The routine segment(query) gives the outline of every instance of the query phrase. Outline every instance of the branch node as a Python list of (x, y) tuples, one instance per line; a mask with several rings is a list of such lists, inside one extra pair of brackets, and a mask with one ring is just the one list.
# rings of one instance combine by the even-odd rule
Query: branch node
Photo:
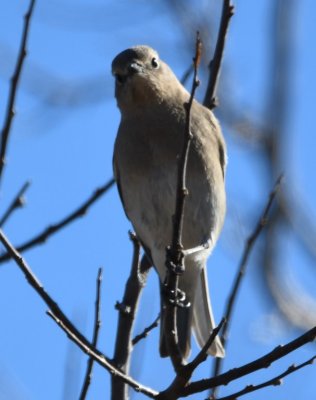
[(130, 315), (131, 313), (131, 308), (130, 306), (118, 301), (117, 301), (115, 305), (115, 309), (119, 311), (119, 313), (123, 314), (124, 315)]

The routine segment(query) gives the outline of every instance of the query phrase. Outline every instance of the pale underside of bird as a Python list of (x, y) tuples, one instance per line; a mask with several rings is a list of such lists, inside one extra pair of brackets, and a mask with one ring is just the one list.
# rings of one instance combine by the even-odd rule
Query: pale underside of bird
[[(184, 141), (185, 117), (184, 103), (188, 102), (189, 94), (181, 84), (166, 63), (159, 59), (157, 52), (146, 46), (136, 46), (121, 53), (113, 60), (112, 71), (116, 81), (115, 94), (121, 114), (121, 120), (115, 144), (113, 161), (115, 177), (125, 212), (132, 224), (148, 256), (157, 270), (162, 286), (166, 275), (166, 247), (171, 244), (173, 223), (172, 217), (175, 211), (178, 161)], [(198, 343), (202, 348), (215, 326), (209, 294), (206, 266), (206, 262), (216, 242), (222, 227), (226, 208), (224, 182), (226, 159), (226, 150), (220, 127), (212, 112), (194, 100), (191, 111), (191, 130), (193, 137), (188, 159), (187, 174), (187, 185), (189, 192), (185, 206), (183, 232), (183, 245), (186, 250), (209, 242), (209, 247), (184, 257), (185, 271), (179, 278), (179, 289), (185, 293), (186, 301), (191, 306), (178, 308), (177, 323), (180, 350), (184, 359), (190, 355), (192, 329)], [(163, 313), (165, 301), (163, 298), (162, 305), (160, 352), (162, 356), (168, 356), (169, 352), (166, 343)], [(208, 351), (212, 356), (223, 357), (225, 352), (218, 337)]]

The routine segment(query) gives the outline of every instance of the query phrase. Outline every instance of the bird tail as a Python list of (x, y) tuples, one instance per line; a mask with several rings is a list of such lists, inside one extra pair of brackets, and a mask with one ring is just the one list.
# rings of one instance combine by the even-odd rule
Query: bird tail
[[(199, 279), (197, 281), (196, 295), (194, 300), (193, 309), (192, 327), (196, 340), (200, 347), (203, 347), (210, 336), (211, 333), (215, 327), (215, 322), (213, 314), (212, 309), (209, 293), (206, 269), (205, 266), (201, 271)], [(225, 355), (225, 351), (223, 347), (219, 337), (217, 336), (208, 350), (208, 354), (213, 356), (223, 358)]]
[[(189, 358), (191, 347), (191, 335), (193, 330), (196, 340), (200, 347), (203, 347), (206, 342), (209, 338), (215, 326), (210, 300), (205, 266), (202, 270), (194, 268), (190, 269), (188, 268), (180, 278), (179, 287), (185, 292), (187, 300), (191, 303), (191, 307), (178, 307), (177, 312), (177, 323), (178, 343), (179, 349), (184, 359)], [(163, 293), (161, 296), (161, 315), (160, 338), (160, 353), (161, 357), (166, 357), (170, 356), (167, 346), (166, 340), (165, 321), (163, 298)], [(224, 357), (225, 353), (224, 349), (219, 338), (217, 336), (209, 349), (208, 354), (217, 357)]]

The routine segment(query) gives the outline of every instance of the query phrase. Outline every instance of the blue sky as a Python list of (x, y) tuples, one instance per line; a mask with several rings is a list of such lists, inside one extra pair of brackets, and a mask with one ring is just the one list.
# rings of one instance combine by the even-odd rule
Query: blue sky
[[(136, 44), (148, 44), (155, 48), (180, 78), (189, 65), (193, 53), (194, 31), (199, 28), (194, 22), (204, 18), (212, 25), (218, 22), (218, 11), (210, 6), (211, 1), (197, 1), (184, 30), (181, 22), (163, 1), (95, 1), (53, 0), (49, 2), (37, 1), (31, 27), (28, 50), (16, 104), (17, 113), (12, 128), (7, 157), (8, 161), (0, 192), (0, 216), (26, 179), (32, 181), (25, 208), (16, 212), (3, 229), (14, 244), (18, 244), (69, 213), (112, 176), (112, 151), (120, 116), (115, 103), (110, 66), (112, 58), (123, 49)], [(127, 233), (131, 224), (126, 220), (115, 187), (91, 208), (87, 215), (48, 240), (45, 244), (25, 253), (25, 258), (46, 288), (66, 313), (89, 338), (92, 334), (96, 275), (100, 265), (105, 269), (102, 290), (102, 324), (99, 347), (108, 356), (112, 356), (117, 316), (113, 306), (121, 297), (129, 270), (132, 248)], [(0, 302), (2, 323), (0, 334), (0, 400), (77, 399), (86, 366), (86, 357), (71, 344), (60, 329), (45, 315), (46, 307), (27, 283), (13, 262), (0, 265)], [(304, 208), (311, 221), (315, 221), (315, 149), (314, 121), (316, 97), (314, 40), (315, 36), (315, 4), (312, 0), (290, 1), (295, 4), (295, 23), (291, 69), (291, 84), (282, 169), (286, 172), (286, 186), (295, 198), (303, 199)], [(223, 129), (228, 144), (229, 160), (227, 175), (228, 215), (222, 236), (209, 262), (208, 271), (216, 317), (219, 321), (244, 244), (264, 205), (272, 183), (266, 179), (263, 161), (255, 145), (250, 146), (235, 136), (230, 125), (223, 121)], [(232, 21), (225, 51), (224, 80), (220, 89), (222, 108), (216, 112), (220, 118), (226, 103), (233, 103), (260, 123), (266, 123), (265, 100), (269, 70), (269, 52), (272, 0), (235, 0), (236, 13)], [(293, 339), (299, 332), (285, 323), (278, 315), (266, 295), (257, 270), (261, 252), (256, 252), (251, 260), (234, 315), (225, 369), (238, 366), (264, 354), (279, 344)], [(2, 4), (0, 22), (0, 113), (4, 116), (9, 80), (13, 70), (21, 34), (23, 17), (29, 2), (13, 0)], [(158, 330), (135, 348), (132, 375), (145, 384), (159, 390), (167, 385), (173, 375), (169, 360), (158, 358)], [(315, 295), (315, 260), (305, 254), (297, 243), (293, 234), (286, 232), (282, 241), (283, 249), (280, 258), (283, 273), (294, 278), (311, 296)], [(315, 367), (310, 366), (285, 379), (284, 385), (266, 389), (244, 398), (259, 400), (273, 397), (283, 400), (312, 398), (316, 393), (314, 381)], [(221, 394), (227, 394), (244, 387), (247, 383), (258, 383), (281, 372), (291, 364), (304, 361), (315, 353), (314, 346), (308, 345), (270, 368), (222, 389)], [(152, 270), (143, 298), (135, 333), (139, 332), (157, 316), (159, 303), (157, 278)], [(109, 380), (108, 373), (97, 366), (88, 399), (108, 398)], [(206, 363), (197, 372), (196, 377), (208, 377), (210, 365)], [(205, 74), (201, 71), (202, 84), (197, 97), (203, 97), (206, 80)]]

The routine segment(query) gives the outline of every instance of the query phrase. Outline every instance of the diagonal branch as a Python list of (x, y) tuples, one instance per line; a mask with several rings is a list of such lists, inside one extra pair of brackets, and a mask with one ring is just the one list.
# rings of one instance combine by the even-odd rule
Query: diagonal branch
[[(224, 314), (226, 321), (221, 338), (223, 346), (226, 347), (230, 325), (232, 314), (236, 301), (237, 296), (240, 289), (241, 283), (246, 271), (248, 260), (252, 249), (257, 239), (262, 231), (264, 227), (267, 223), (267, 219), (271, 208), (273, 203), (281, 184), (282, 178), (282, 174), (278, 179), (270, 195), (267, 203), (262, 214), (259, 219), (253, 232), (249, 237), (245, 245), (244, 251), (241, 260), (237, 273), (235, 280), (232, 287), (231, 293), (228, 300)], [(220, 373), (223, 362), (221, 358), (215, 358), (213, 376), (216, 376)]]
[(277, 386), (281, 384), (282, 384), (282, 379), (287, 376), (309, 365), (313, 364), (316, 359), (316, 356), (313, 356), (313, 357), (303, 363), (300, 364), (296, 366), (297, 365), (292, 365), (285, 371), (281, 374), (275, 377), (260, 384), (256, 385), (248, 385), (242, 390), (232, 394), (224, 397), (218, 398), (218, 400), (235, 400), (241, 396), (261, 389), (270, 386)]
[(214, 341), (221, 330), (221, 329), (225, 327), (226, 322), (226, 318), (222, 318), (222, 319), (217, 327), (213, 329), (213, 330), (209, 338), (203, 347), (197, 355), (189, 364), (185, 366), (185, 369), (189, 370), (192, 376), (193, 371), (203, 362), (206, 360), (208, 355), (207, 352), (210, 347)]
[(208, 84), (203, 104), (208, 108), (211, 109), (215, 108), (217, 105), (217, 101), (216, 97), (217, 87), (224, 49), (228, 28), (230, 20), (234, 13), (234, 7), (230, 0), (223, 0), (223, 5), (220, 25), (219, 29), (218, 36), (213, 58), (210, 63), (209, 67), (210, 71)]
[(199, 392), (222, 385), (226, 385), (232, 381), (236, 380), (243, 376), (247, 375), (261, 369), (270, 367), (269, 366), (274, 362), (310, 342), (313, 342), (316, 338), (316, 326), (284, 346), (280, 345), (270, 352), (263, 356), (249, 363), (237, 368), (234, 368), (220, 375), (214, 377), (193, 382), (186, 386), (181, 393), (181, 397), (186, 397), (192, 394)]
[[(41, 232), (29, 240), (19, 246), (15, 246), (18, 252), (22, 252), (31, 248), (37, 245), (43, 244), (48, 238), (68, 225), (80, 217), (84, 216), (92, 205), (105, 193), (113, 186), (115, 182), (113, 178), (104, 185), (95, 190), (89, 198), (80, 206), (67, 216), (58, 222), (49, 226)], [(10, 253), (6, 253), (0, 255), (0, 263), (1, 263), (10, 259)]]
[(67, 337), (77, 345), (83, 352), (87, 354), (94, 359), (97, 363), (108, 371), (111, 375), (121, 379), (125, 383), (132, 387), (136, 392), (141, 393), (152, 399), (156, 398), (158, 393), (150, 388), (143, 385), (129, 376), (122, 373), (119, 369), (115, 368), (109, 359), (102, 353), (97, 349), (92, 346), (86, 338), (80, 337), (81, 333), (76, 332), (76, 328), (74, 329), (66, 323), (65, 324), (63, 319), (59, 319), (54, 313), (54, 312), (48, 309), (47, 313), (67, 335)]
[(153, 329), (157, 328), (159, 324), (160, 318), (160, 313), (159, 313), (155, 320), (148, 326), (139, 334), (134, 337), (132, 341), (132, 345), (134, 346), (143, 339), (145, 339)]
[(138, 392), (142, 393), (151, 398), (154, 398), (159, 393), (141, 384), (132, 378), (126, 375), (116, 368), (110, 360), (102, 353), (93, 346), (78, 329), (74, 326), (55, 301), (44, 288), (43, 286), (19, 253), (8, 240), (0, 228), (0, 240), (8, 252), (25, 276), (28, 282), (50, 309), (47, 313), (65, 332), (70, 339), (80, 347), (80, 349), (91, 357), (111, 374), (120, 378)]
[(10, 131), (11, 126), (13, 118), (15, 114), (14, 108), (18, 85), (24, 60), (27, 54), (26, 50), (26, 46), (29, 32), (30, 23), (34, 7), (35, 0), (31, 0), (29, 6), (28, 10), (24, 17), (24, 26), (20, 46), (19, 52), (14, 72), (11, 81), (6, 113), (4, 125), (1, 133), (0, 154), (0, 182), (2, 175), (4, 166), (6, 161), (5, 159)]
[[(96, 288), (95, 314), (94, 330), (93, 335), (92, 346), (96, 349), (98, 338), (99, 332), (101, 325), (100, 304), (101, 306), (101, 292), (102, 272), (102, 268), (99, 268), (97, 279)], [(89, 357), (87, 364), (87, 368), (82, 389), (80, 395), (79, 400), (85, 400), (92, 378), (92, 374), (94, 361), (93, 357)]]

